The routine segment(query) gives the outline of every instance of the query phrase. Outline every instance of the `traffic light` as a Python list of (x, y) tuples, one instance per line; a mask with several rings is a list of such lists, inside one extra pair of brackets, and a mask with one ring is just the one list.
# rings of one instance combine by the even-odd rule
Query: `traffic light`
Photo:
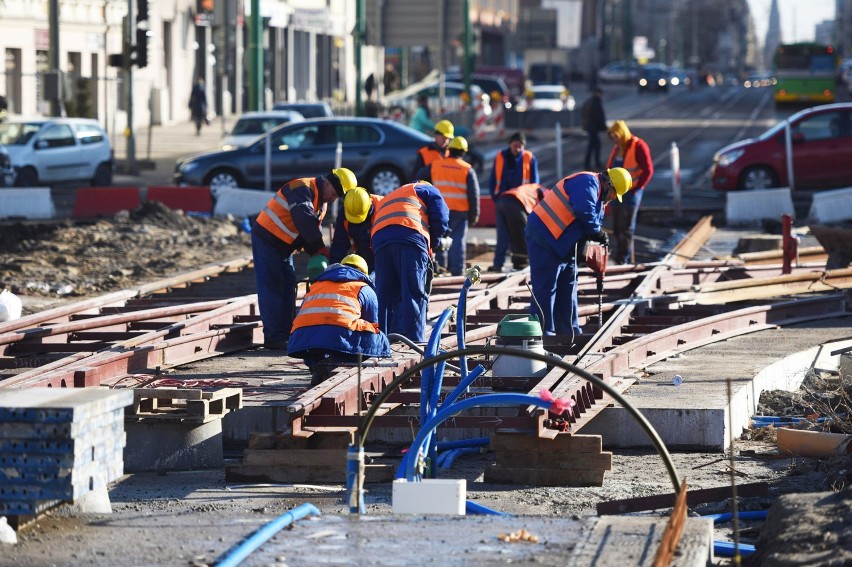
[(148, 4), (148, 0), (137, 0), (137, 14), (136, 19), (137, 23), (140, 22), (147, 21), (149, 16), (148, 10), (149, 8)]
[(139, 28), (136, 28), (136, 39), (134, 64), (139, 68), (143, 68), (147, 66), (148, 62), (148, 30)]

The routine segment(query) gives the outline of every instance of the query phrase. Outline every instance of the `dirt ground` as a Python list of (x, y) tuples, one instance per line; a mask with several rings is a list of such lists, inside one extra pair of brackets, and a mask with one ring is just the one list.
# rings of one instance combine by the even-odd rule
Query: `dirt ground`
[[(327, 515), (348, 515), (343, 486), (227, 486), (223, 470), (128, 475), (110, 489), (112, 515), (79, 514), (67, 506), (47, 514), (18, 532), (19, 545), (3, 547), (0, 565), (92, 565), (100, 567), (120, 565), (208, 565), (252, 530), (295, 506), (309, 501)], [(251, 253), (250, 238), (239, 227), (239, 221), (188, 217), (153, 203), (127, 214), (84, 225), (57, 222), (52, 224), (21, 223), (0, 225), (0, 280), (21, 295), (29, 312), (57, 302), (80, 299), (162, 278), (210, 263)], [(814, 499), (783, 503), (807, 522), (798, 522), (794, 537), (785, 523), (771, 524), (761, 532), (761, 522), (741, 524), (741, 542), (755, 544), (760, 537), (767, 554), (779, 545), (779, 553), (761, 558), (760, 565), (852, 565), (852, 456), (812, 459), (777, 455), (772, 431), (749, 431), (735, 444), (735, 476), (738, 483), (768, 482), (769, 496), (739, 499), (739, 510), (766, 510), (787, 493), (835, 493), (829, 519)], [(521, 515), (580, 519), (595, 514), (596, 503), (671, 492), (673, 488), (659, 457), (652, 452), (619, 450), (601, 488), (516, 487), (484, 484), (482, 472), (494, 456), (485, 454), (460, 457), (447, 476), (468, 479), (468, 498), (498, 511)], [(850, 377), (812, 377), (800, 393), (775, 393), (761, 397), (762, 412), (771, 415), (824, 415), (826, 406), (838, 414), (848, 413), (838, 430), (848, 427)], [(729, 486), (731, 477), (728, 456), (716, 453), (674, 453), (675, 466), (693, 489)], [(390, 514), (390, 485), (368, 486), (366, 501), (368, 514)], [(693, 507), (689, 513), (702, 515), (730, 511), (731, 500)], [(272, 558), (252, 564), (299, 565), (297, 558)], [(723, 524), (717, 530), (717, 539), (732, 539), (731, 524)]]

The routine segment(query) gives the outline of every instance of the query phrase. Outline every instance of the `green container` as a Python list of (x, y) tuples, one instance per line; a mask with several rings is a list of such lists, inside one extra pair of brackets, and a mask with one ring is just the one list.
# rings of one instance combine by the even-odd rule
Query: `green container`
[(543, 333), (540, 322), (537, 316), (531, 315), (507, 315), (498, 323), (497, 336), (502, 337), (525, 338), (541, 338)]

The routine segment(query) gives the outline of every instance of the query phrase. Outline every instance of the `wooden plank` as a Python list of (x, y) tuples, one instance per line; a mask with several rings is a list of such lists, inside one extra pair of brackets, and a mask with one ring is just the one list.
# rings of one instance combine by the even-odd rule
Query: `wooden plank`
[(602, 486), (605, 470), (566, 470), (542, 468), (506, 467), (494, 464), (485, 469), (484, 482), (510, 484), (523, 484), (537, 486), (562, 486), (571, 487)]
[(258, 450), (246, 449), (243, 455), (243, 465), (298, 467), (311, 466), (336, 466), (345, 467), (347, 458), (347, 451), (340, 449), (288, 449)]
[(203, 398), (203, 392), (199, 389), (184, 389), (162, 388), (137, 388), (133, 390), (135, 399), (146, 398), (161, 398), (191, 400), (199, 400)]
[(612, 453), (608, 452), (598, 453), (531, 451), (497, 451), (496, 456), (496, 465), (510, 467), (522, 465), (565, 470), (612, 470)]
[[(322, 483), (345, 484), (346, 480), (346, 473), (345, 466), (297, 467), (289, 467), (285, 468), (265, 466), (247, 465), (232, 465), (226, 467), (226, 482), (288, 483), (309, 483), (313, 484)], [(394, 465), (378, 464), (367, 464), (365, 468), (365, 483), (391, 482), (396, 474)]]
[(551, 439), (537, 437), (527, 432), (505, 432), (501, 431), (491, 437), (490, 448), (496, 451), (547, 451), (568, 451), (584, 453), (600, 453), (602, 449), (602, 435), (580, 435), (560, 434)]
[[(674, 492), (671, 493), (597, 503), (597, 511), (598, 515), (613, 514), (619, 514), (673, 507), (676, 496)], [(687, 502), (689, 506), (710, 502), (720, 502), (731, 497), (731, 486), (724, 486), (707, 489), (691, 489), (687, 495)], [(760, 497), (768, 495), (768, 484), (764, 482), (752, 483), (737, 485), (737, 497)]]
[(354, 434), (357, 428), (341, 428), (336, 431), (324, 431), (321, 433), (310, 431), (305, 431), (309, 435), (289, 436), (280, 436), (276, 447), (280, 449), (298, 450), (299, 449), (347, 449), (354, 441)]

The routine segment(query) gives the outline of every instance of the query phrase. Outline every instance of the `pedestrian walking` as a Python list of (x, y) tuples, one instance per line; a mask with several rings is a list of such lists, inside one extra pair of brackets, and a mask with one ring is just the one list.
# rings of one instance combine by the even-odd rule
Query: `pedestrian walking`
[(580, 172), (562, 179), (555, 186), (531, 212), (526, 230), (530, 267), (530, 278), (534, 299), (530, 308), (530, 314), (542, 316), (542, 325), (546, 335), (580, 335), (582, 330), (579, 324), (578, 312), (576, 259), (580, 242), (585, 239), (608, 244), (608, 237), (602, 229), (604, 207), (608, 202), (620, 199), (630, 188), (630, 175), (624, 168), (613, 168), (601, 173)]
[(375, 268), (375, 258), (371, 243), (371, 231), (375, 212), (383, 197), (379, 195), (371, 195), (363, 187), (356, 187), (345, 194), (343, 201), (344, 214), (337, 217), (330, 250), (330, 261), (334, 263), (341, 262), (343, 258), (352, 252), (363, 258), (368, 267), (368, 273), (372, 274)]
[(631, 189), (619, 201), (612, 204), (613, 230), (615, 243), (613, 259), (621, 264), (634, 263), (633, 239), (644, 188), (653, 176), (654, 168), (650, 150), (646, 142), (637, 136), (633, 135), (624, 120), (617, 120), (607, 132), (614, 145), (607, 162), (606, 168), (623, 167), (630, 173), (632, 181)]
[(205, 82), (203, 77), (198, 77), (192, 89), (189, 102), (189, 107), (191, 111), (191, 115), (196, 128), (196, 135), (200, 135), (200, 132), (202, 123), (209, 124), (207, 113), (208, 107), (205, 86)]
[(413, 172), (412, 172), (414, 179), (423, 167), (430, 165), (434, 161), (448, 156), (448, 147), (449, 143), (454, 137), (454, 125), (448, 120), (442, 120), (435, 124), (432, 131), (434, 138), (432, 142), (420, 148), (417, 155)]
[(525, 149), (526, 139), (524, 133), (519, 131), (511, 135), (508, 147), (497, 153), (489, 181), (489, 188), (495, 204), (495, 217), (497, 238), (493, 263), (488, 272), (502, 272), (509, 246), (510, 238), (506, 219), (496, 208), (501, 193), (525, 184), (534, 183), (540, 183), (540, 179), (537, 159), (531, 151)]
[(409, 125), (412, 128), (428, 135), (434, 131), (435, 125), (431, 122), (430, 111), (428, 105), (428, 99), (424, 94), (417, 97), (417, 106), (414, 113), (411, 118)]
[(344, 257), (340, 263), (332, 264), (316, 277), (307, 293), (293, 322), (288, 351), (288, 356), (303, 359), (311, 372), (312, 387), (329, 378), (334, 370), (342, 364), (359, 362), (359, 358), (386, 357), (391, 356), (388, 338), (378, 327), (378, 301), (373, 283), (369, 276), (366, 260), (355, 253)]
[(297, 283), (292, 255), (297, 251), (303, 249), (312, 256), (308, 266), (309, 275), (317, 275), (328, 263), (328, 251), (324, 243), (321, 225), (328, 204), (343, 196), (346, 192), (358, 184), (353, 172), (345, 168), (337, 168), (325, 177), (294, 179), (284, 184), (268, 202), (253, 223), (251, 234), (260, 316), (263, 323), (264, 347), (277, 350), (287, 350), (287, 342), (292, 325)]
[(433, 249), (450, 249), (451, 239), (445, 236), (448, 232), (449, 210), (439, 190), (428, 182), (416, 182), (404, 185), (392, 192), (383, 199), (376, 212), (372, 232), (372, 243), (376, 259), (375, 275), (378, 299), (380, 328), (389, 334), (394, 333), (402, 335), (415, 342), (424, 342), (426, 315), (431, 277), (431, 258)]
[(537, 183), (529, 183), (505, 191), (500, 194), (495, 204), (495, 212), (501, 219), (507, 231), (513, 270), (520, 270), (526, 268), (529, 264), (528, 254), (525, 233), (529, 215), (535, 207), (543, 198), (546, 188)]
[[(595, 87), (592, 92), (592, 96), (587, 99), (583, 104), (581, 108), (581, 122), (582, 128), (587, 134), (587, 146), (584, 163), (585, 169), (589, 171), (600, 171), (603, 167), (600, 156), (601, 145), (600, 138), (600, 133), (607, 130), (606, 118), (602, 100), (603, 92), (601, 88)], [(592, 164), (594, 161), (594, 170)]]
[(460, 136), (452, 139), (448, 146), (449, 157), (436, 160), (416, 173), (416, 179), (430, 182), (439, 189), (449, 209), (449, 226), (452, 243), (449, 252), (436, 252), (436, 262), (440, 266), (448, 269), (451, 275), (458, 276), (462, 275), (466, 266), (466, 235), (469, 226), (475, 225), (479, 217), (479, 202), (480, 188), (476, 172), (464, 158), (468, 150), (468, 144), (465, 138)]

